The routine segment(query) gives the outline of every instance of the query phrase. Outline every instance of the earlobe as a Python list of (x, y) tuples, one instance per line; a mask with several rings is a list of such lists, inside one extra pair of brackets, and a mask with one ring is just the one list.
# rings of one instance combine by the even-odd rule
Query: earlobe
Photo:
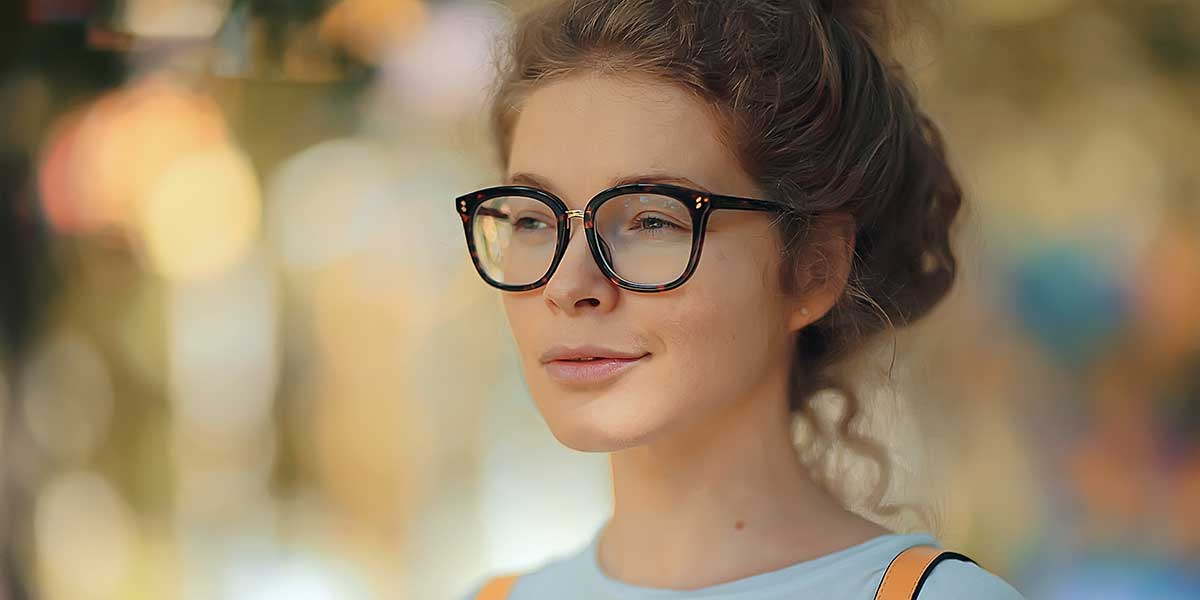
[(789, 324), (789, 331), (798, 331), (811, 322), (811, 311), (806, 307), (801, 306), (799, 309), (792, 312)]

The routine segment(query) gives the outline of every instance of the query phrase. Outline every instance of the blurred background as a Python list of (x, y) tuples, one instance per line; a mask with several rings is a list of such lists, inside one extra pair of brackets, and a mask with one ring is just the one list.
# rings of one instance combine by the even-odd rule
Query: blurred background
[[(607, 457), (566, 450), (548, 433), (524, 387), (497, 293), (484, 285), (470, 265), (452, 196), (499, 181), (481, 109), (493, 69), (493, 39), (523, 2), (403, 0), (0, 0), (0, 595), (0, 599), (337, 599), (457, 597), (486, 573), (531, 568), (585, 543), (611, 510)], [(904, 374), (893, 388), (911, 418), (886, 439), (909, 474), (896, 492), (938, 507), (941, 540), (1009, 579), (1031, 599), (1200, 598), (1200, 3), (1193, 0), (960, 0), (949, 3), (940, 32), (918, 31), (900, 46), (926, 108), (941, 125), (968, 195), (958, 246), (963, 275), (947, 303), (896, 342)]]

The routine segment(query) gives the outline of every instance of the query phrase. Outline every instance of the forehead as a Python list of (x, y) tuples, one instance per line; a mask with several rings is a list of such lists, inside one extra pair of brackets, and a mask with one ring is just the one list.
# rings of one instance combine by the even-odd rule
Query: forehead
[(533, 173), (560, 189), (550, 190), (578, 204), (608, 185), (610, 181), (632, 173), (663, 172), (688, 177), (707, 189), (727, 188), (736, 161), (719, 140), (717, 124), (702, 102), (679, 87), (646, 79), (587, 73), (548, 83), (534, 90), (525, 101), (514, 128), (508, 173)]

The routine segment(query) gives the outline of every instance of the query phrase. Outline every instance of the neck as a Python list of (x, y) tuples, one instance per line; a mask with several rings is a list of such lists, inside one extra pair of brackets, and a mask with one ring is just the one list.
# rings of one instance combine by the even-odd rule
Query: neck
[(726, 409), (644, 445), (611, 454), (615, 511), (602, 532), (597, 551), (597, 559), (606, 575), (633, 585), (690, 590), (770, 571), (856, 544), (889, 531), (846, 510), (810, 478), (793, 445), (792, 420), (786, 401), (786, 368), (749, 396)]

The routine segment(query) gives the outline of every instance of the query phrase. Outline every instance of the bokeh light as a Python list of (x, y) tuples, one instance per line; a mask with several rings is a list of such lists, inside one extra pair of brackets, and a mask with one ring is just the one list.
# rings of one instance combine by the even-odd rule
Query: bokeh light
[(218, 32), (232, 4), (232, 0), (124, 0), (120, 29), (127, 33), (143, 37), (156, 38), (209, 38)]
[(30, 433), (46, 452), (62, 460), (78, 464), (90, 457), (106, 439), (114, 405), (112, 381), (103, 357), (80, 333), (62, 332), (47, 341), (28, 363), (20, 379), (23, 417)]
[(168, 278), (181, 281), (198, 280), (216, 276), (248, 252), (259, 233), (261, 199), (257, 176), (249, 158), (235, 147), (224, 145), (183, 155), (167, 165), (148, 192), (139, 214), (140, 229), (149, 261), (157, 272)]
[(400, 183), (389, 149), (371, 141), (347, 139), (324, 142), (307, 149), (286, 161), (271, 179), (268, 189), (267, 211), (270, 237), (286, 268), (301, 270), (318, 269), (363, 251), (375, 237), (389, 235), (386, 225), (380, 218), (380, 213), (388, 213), (390, 204), (403, 201), (397, 194)]
[(87, 229), (109, 226), (126, 229), (136, 217), (140, 204), (151, 199), (168, 165), (185, 155), (205, 153), (210, 146), (226, 143), (227, 133), (221, 111), (210, 98), (187, 90), (163, 76), (149, 76), (129, 88), (109, 93), (84, 110), (77, 125), (65, 124), (64, 135), (69, 136), (69, 152), (50, 174), (60, 178), (46, 184), (58, 186), (54, 203), (76, 218), (71, 221)]
[(86, 471), (68, 471), (49, 482), (38, 498), (35, 526), (39, 562), (47, 599), (118, 599), (131, 571), (131, 563), (137, 548), (136, 521), (129, 507), (112, 485), (99, 475)]
[(330, 45), (343, 47), (359, 59), (371, 63), (379, 62), (389, 50), (405, 41), (409, 36), (422, 31), (429, 10), (425, 3), (417, 0), (340, 0), (333, 4), (321, 19), (318, 32), (321, 40)]
[(406, 110), (442, 119), (451, 119), (481, 107), (490, 81), (493, 36), (502, 29), (504, 13), (491, 4), (455, 1), (431, 6), (427, 24), (401, 43), (390, 47), (387, 55), (381, 61), (382, 77), (376, 101), (388, 106), (398, 103)]
[(256, 431), (268, 422), (278, 376), (277, 323), (278, 302), (274, 278), (260, 252), (250, 255), (219, 279), (176, 286), (170, 298), (168, 348), (171, 397), (175, 412), (183, 427), (196, 429), (215, 441), (234, 439)]

